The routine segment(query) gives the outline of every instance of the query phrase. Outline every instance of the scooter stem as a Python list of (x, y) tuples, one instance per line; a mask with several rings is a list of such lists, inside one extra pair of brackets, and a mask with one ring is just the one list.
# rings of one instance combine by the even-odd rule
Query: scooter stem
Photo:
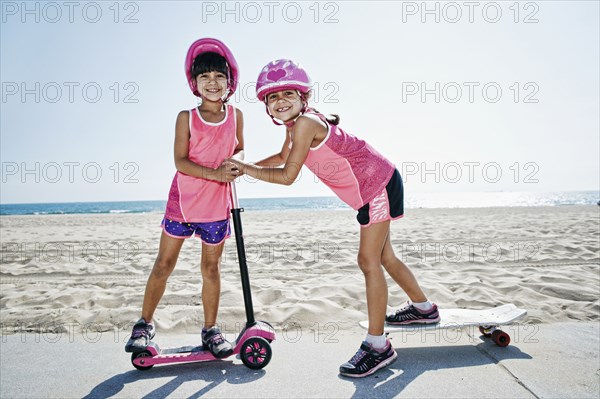
[(232, 203), (233, 209), (238, 209), (240, 208), (239, 205), (236, 188), (235, 181), (232, 181), (230, 184), (231, 191)]
[(240, 212), (244, 211), (239, 206), (236, 189), (234, 180), (230, 183), (232, 200), (232, 208), (231, 210), (234, 227), (237, 251), (239, 263), (245, 309), (246, 313), (247, 327), (255, 324), (252, 299), (244, 243)]

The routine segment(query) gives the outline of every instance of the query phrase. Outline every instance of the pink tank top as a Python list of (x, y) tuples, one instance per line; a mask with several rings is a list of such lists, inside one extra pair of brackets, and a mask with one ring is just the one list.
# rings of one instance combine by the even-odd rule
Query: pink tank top
[(343, 201), (356, 210), (368, 203), (380, 193), (388, 183), (395, 169), (394, 165), (366, 142), (344, 131), (336, 125), (329, 124), (322, 114), (310, 112), (318, 116), (328, 127), (328, 133), (324, 140), (316, 147), (310, 149), (304, 164)]
[[(165, 214), (166, 218), (174, 221), (191, 223), (220, 221), (229, 218), (230, 206), (230, 193), (229, 184), (187, 175), (178, 171), (175, 175), (170, 191)], [(190, 110), (190, 133), (188, 157), (192, 161), (200, 165), (214, 169), (220, 166), (225, 159), (232, 156), (238, 143), (236, 132), (237, 128), (235, 108), (231, 105), (226, 105), (226, 114), (223, 121), (215, 123), (207, 122), (203, 120), (197, 108)]]

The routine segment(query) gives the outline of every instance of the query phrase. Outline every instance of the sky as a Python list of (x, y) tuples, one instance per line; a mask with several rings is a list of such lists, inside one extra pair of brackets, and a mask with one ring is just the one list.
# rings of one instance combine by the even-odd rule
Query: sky
[[(290, 58), (304, 65), (314, 83), (314, 106), (322, 112), (340, 114), (342, 129), (369, 142), (397, 166), (404, 178), (406, 191), (421, 192), (600, 190), (599, 1), (470, 2), (230, 2), (156, 1), (36, 2), (2, 1), (0, 36), (2, 96), (0, 106), (1, 203), (145, 200), (166, 200), (174, 173), (173, 150), (175, 120), (179, 111), (195, 107), (197, 102), (186, 83), (183, 64), (189, 44), (201, 37), (216, 37), (231, 47), (240, 68), (240, 87), (230, 103), (244, 111), (246, 161), (257, 161), (281, 150), (285, 130), (273, 124), (254, 94), (254, 83), (262, 66), (273, 59)], [(305, 168), (293, 186), (277, 186), (242, 177), (238, 183), (239, 196), (246, 198), (333, 195)]]

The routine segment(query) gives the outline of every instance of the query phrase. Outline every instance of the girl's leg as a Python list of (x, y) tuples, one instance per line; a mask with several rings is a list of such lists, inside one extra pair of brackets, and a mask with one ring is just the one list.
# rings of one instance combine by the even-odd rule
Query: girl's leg
[(218, 245), (208, 245), (203, 242), (202, 247), (201, 267), (202, 279), (202, 301), (204, 313), (204, 327), (202, 333), (202, 341), (204, 346), (217, 358), (223, 358), (229, 356), (233, 351), (233, 346), (225, 339), (220, 330), (216, 325), (217, 316), (220, 299), (220, 268), (221, 258), (224, 246), (224, 241)]
[(208, 245), (203, 242), (202, 247), (201, 265), (202, 283), (202, 301), (204, 313), (204, 328), (208, 329), (215, 326), (216, 322), (220, 299), (220, 290), (221, 286), (220, 273), (220, 266), (222, 254), (224, 246), (224, 242), (218, 245)]
[(175, 266), (184, 240), (171, 237), (163, 231), (161, 237), (159, 247), (159, 252), (156, 259), (151, 273), (148, 279), (145, 292), (142, 310), (142, 318), (149, 323), (152, 321), (153, 315), (165, 290), (167, 281)]
[(369, 325), (368, 334), (379, 336), (383, 334), (384, 324), (388, 295), (388, 289), (382, 267), (382, 254), (386, 240), (389, 235), (389, 221), (373, 224), (365, 228), (361, 228), (358, 261), (359, 266), (363, 272), (365, 279)]
[(427, 301), (427, 298), (421, 289), (414, 275), (406, 265), (396, 257), (390, 241), (390, 237), (388, 233), (384, 246), (381, 261), (385, 269), (395, 282), (404, 290), (411, 300), (413, 302), (423, 302)]

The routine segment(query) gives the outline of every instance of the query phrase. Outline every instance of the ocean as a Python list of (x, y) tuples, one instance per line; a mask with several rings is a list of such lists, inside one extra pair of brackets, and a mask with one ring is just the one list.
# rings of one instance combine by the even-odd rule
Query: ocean
[[(571, 192), (552, 192), (544, 193), (522, 192), (418, 193), (412, 193), (405, 196), (405, 208), (470, 208), (493, 207), (540, 206), (596, 205), (600, 199), (600, 191), (573, 191)], [(55, 214), (87, 214), (164, 212), (166, 201), (152, 201), (87, 202), (16, 204), (0, 204), (0, 215), (32, 215)], [(289, 197), (287, 198), (240, 198), (240, 205), (247, 211), (321, 210), (335, 210), (348, 209), (350, 208), (336, 197)]]

